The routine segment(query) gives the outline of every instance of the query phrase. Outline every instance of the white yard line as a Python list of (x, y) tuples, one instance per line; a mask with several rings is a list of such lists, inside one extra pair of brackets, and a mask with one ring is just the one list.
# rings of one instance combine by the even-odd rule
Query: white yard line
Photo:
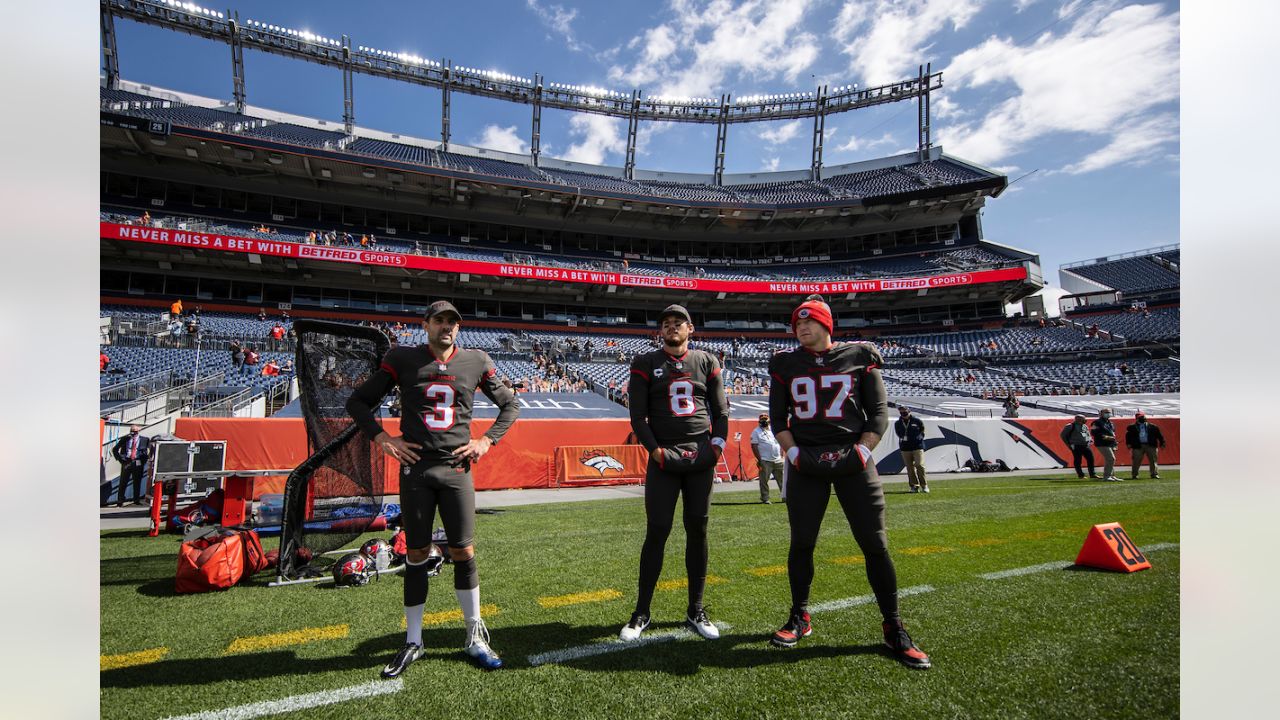
[[(632, 649), (662, 642), (700, 637), (686, 627), (646, 634), (633, 641), (614, 640), (578, 646), (528, 656), (528, 661), (531, 666), (558, 663)], [(716, 623), (716, 627), (723, 632), (732, 629), (730, 625), (723, 623)]]
[(398, 678), (393, 680), (381, 680), (338, 689), (288, 697), (278, 700), (260, 702), (228, 708), (172, 717), (166, 720), (243, 720), (313, 708), (352, 700), (396, 693), (403, 689), (404, 681)]
[[(1076, 565), (1070, 561), (1054, 561), (1045, 563), (1024, 567), (982, 574), (978, 576), (987, 580), (996, 580), (1048, 571), (1064, 569)], [(1157, 543), (1140, 548), (1143, 553), (1179, 548), (1179, 543), (1173, 542)]]
[[(864, 595), (819, 603), (809, 607), (809, 613), (819, 613), (833, 611), (861, 605), (875, 603), (875, 595)], [(928, 584), (899, 589), (898, 596), (900, 598), (934, 591), (936, 589)]]

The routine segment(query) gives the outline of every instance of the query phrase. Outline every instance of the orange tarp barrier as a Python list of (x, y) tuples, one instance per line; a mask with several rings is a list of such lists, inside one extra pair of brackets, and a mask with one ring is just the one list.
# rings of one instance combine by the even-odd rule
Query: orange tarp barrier
[(643, 482), (648, 462), (648, 452), (641, 445), (577, 445), (555, 447), (555, 485), (589, 485), (631, 483)]

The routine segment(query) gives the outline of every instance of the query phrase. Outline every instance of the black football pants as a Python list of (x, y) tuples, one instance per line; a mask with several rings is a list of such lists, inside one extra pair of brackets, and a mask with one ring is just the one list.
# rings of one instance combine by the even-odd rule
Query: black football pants
[(711, 492), (715, 471), (715, 466), (703, 470), (681, 474), (667, 473), (651, 460), (647, 466), (645, 490), (646, 534), (641, 553), (638, 596), (635, 611), (649, 616), (652, 597), (662, 569), (665, 544), (673, 525), (675, 508), (679, 495), (684, 492), (683, 521), (687, 540), (685, 560), (688, 583), (689, 612), (694, 612), (702, 607), (709, 556), (707, 533)]

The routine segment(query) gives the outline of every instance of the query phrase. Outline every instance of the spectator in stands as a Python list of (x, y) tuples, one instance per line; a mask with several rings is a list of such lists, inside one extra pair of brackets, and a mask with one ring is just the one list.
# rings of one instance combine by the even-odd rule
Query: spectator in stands
[(264, 322), (267, 320), (267, 316), (265, 308), (260, 308), (257, 318), (258, 318), (259, 322)]
[(1020, 406), (1020, 402), (1015, 391), (1011, 389), (1007, 391), (1006, 396), (1003, 402), (1004, 413), (1004, 417), (1009, 418), (1015, 418), (1019, 417)]
[(110, 362), (110, 358), (105, 352), (100, 349), (100, 374), (105, 373), (108, 366)]
[(148, 227), (152, 226), (153, 222), (149, 212), (144, 210), (144, 212), (141, 218), (141, 225)]
[(1084, 416), (1077, 414), (1071, 423), (1064, 426), (1060, 434), (1061, 440), (1072, 450), (1074, 466), (1079, 478), (1084, 478), (1084, 473), (1082, 467), (1082, 461), (1086, 461), (1089, 469), (1089, 478), (1101, 479), (1096, 473), (1093, 454), (1091, 448), (1093, 441), (1091, 433)]
[(1135, 422), (1126, 429), (1126, 444), (1132, 454), (1132, 460), (1131, 479), (1137, 479), (1140, 466), (1144, 458), (1148, 461), (1151, 479), (1159, 479), (1157, 460), (1158, 450), (1166, 446), (1166, 442), (1159, 427), (1147, 421), (1144, 413), (1140, 411), (1135, 414)]
[(1106, 375), (1110, 377), (1116, 378), (1121, 377), (1123, 372), (1118, 364), (1111, 368), (1106, 371)]
[(177, 299), (170, 305), (170, 314), (172, 318), (179, 318), (182, 316), (183, 306), (181, 299)]
[(273, 347), (278, 349), (282, 346), (286, 331), (284, 327), (280, 322), (276, 322), (268, 334), (273, 342)]
[(234, 370), (242, 374), (245, 370), (245, 353), (241, 343), (237, 340), (232, 340), (228, 347), (230, 353)]
[(173, 348), (180, 346), (184, 331), (183, 323), (176, 318), (171, 320), (168, 327), (170, 344)]
[(245, 349), (245, 357), (244, 361), (246, 366), (251, 365), (256, 365), (260, 362), (260, 357), (259, 353), (252, 349)]
[(121, 470), (117, 500), (117, 507), (123, 507), (124, 503), (126, 486), (132, 484), (132, 493), (135, 505), (143, 504), (142, 484), (145, 464), (151, 449), (150, 438), (140, 435), (140, 425), (134, 424), (129, 427), (129, 434), (120, 439), (112, 449), (113, 457), (121, 464)]
[(900, 405), (898, 409), (900, 417), (894, 424), (894, 430), (899, 442), (900, 453), (908, 475), (909, 493), (930, 493), (926, 477), (925, 467), (923, 461), (925, 436), (925, 429), (922, 420), (912, 415), (909, 408)]
[(281, 375), (281, 370), (278, 364), (273, 360), (269, 360), (263, 364), (261, 375), (264, 377), (275, 377)]
[(1117, 482), (1121, 480), (1114, 475), (1115, 453), (1118, 444), (1115, 434), (1115, 429), (1111, 419), (1113, 411), (1109, 408), (1102, 408), (1097, 419), (1092, 422), (1091, 431), (1094, 443), (1103, 459), (1104, 467), (1102, 479), (1109, 482)]

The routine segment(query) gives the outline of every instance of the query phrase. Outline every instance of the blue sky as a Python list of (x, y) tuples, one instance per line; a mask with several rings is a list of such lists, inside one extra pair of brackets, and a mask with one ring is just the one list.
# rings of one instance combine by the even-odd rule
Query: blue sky
[[(537, 71), (549, 81), (626, 90), (639, 87), (645, 95), (743, 95), (811, 90), (819, 83), (872, 85), (913, 76), (921, 62), (943, 71), (944, 90), (934, 96), (934, 141), (950, 154), (1003, 171), (1012, 179), (1035, 171), (988, 205), (982, 218), (986, 238), (1040, 253), (1047, 281), (1055, 284), (1061, 263), (1179, 242), (1179, 5), (1175, 2), (1128, 3), (1115, 0), (676, 0), (642, 3), (507, 0), (469, 3), (244, 2), (209, 8), (334, 38), (345, 34), (363, 45), (530, 77)], [(232, 97), (228, 46), (118, 20), (121, 74), (126, 79), (217, 98)], [(342, 119), (342, 80), (335, 70), (246, 50), (247, 100), (254, 105), (329, 120)], [(915, 148), (914, 102), (828, 117), (824, 162), (845, 163)], [(357, 125), (432, 139), (440, 138), (439, 92), (357, 75), (354, 82)], [(806, 168), (809, 161), (812, 124), (800, 121), (730, 127), (726, 172)], [(547, 110), (543, 116), (543, 155), (610, 165), (623, 165), (625, 124), (605, 118)], [(452, 113), (454, 142), (526, 152), (531, 112), (528, 107), (455, 94)], [(714, 129), (702, 125), (642, 125), (637, 163), (641, 168), (706, 173), (713, 168)]]

